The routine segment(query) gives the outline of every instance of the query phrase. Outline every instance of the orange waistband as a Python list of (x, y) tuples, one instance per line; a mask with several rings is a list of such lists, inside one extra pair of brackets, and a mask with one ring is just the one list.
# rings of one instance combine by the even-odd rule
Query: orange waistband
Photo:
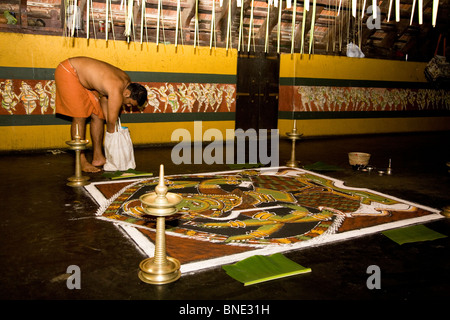
[(70, 62), (70, 58), (61, 62), (60, 65), (63, 69), (72, 74), (78, 77), (77, 71), (76, 70)]

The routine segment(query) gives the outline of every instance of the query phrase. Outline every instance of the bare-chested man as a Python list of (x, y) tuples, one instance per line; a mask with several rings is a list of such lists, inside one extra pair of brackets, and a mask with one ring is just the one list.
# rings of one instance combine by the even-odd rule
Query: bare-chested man
[(96, 172), (100, 171), (99, 167), (104, 165), (106, 160), (102, 150), (102, 145), (104, 133), (104, 120), (106, 120), (106, 129), (109, 133), (113, 133), (122, 106), (133, 107), (141, 106), (147, 101), (147, 91), (141, 84), (131, 83), (129, 76), (122, 70), (105, 62), (86, 57), (74, 57), (61, 62), (55, 70), (56, 96), (56, 113), (73, 117), (71, 135), (73, 140), (78, 125), (79, 135), (85, 140), (86, 124), (86, 119), (91, 117), (91, 135), (93, 151), (93, 161), (89, 163), (84, 153), (81, 154), (81, 169), (86, 172)]

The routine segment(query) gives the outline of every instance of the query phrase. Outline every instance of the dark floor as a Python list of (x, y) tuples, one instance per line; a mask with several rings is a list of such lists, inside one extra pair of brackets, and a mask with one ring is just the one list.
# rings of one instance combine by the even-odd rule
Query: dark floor
[[(139, 264), (144, 258), (121, 232), (111, 223), (93, 218), (98, 207), (83, 190), (66, 186), (66, 179), (74, 173), (74, 154), (65, 149), (65, 153), (54, 154), (49, 151), (27, 153), (1, 154), (0, 159), (1, 181), (0, 260), (0, 295), (3, 300), (16, 299), (114, 299), (149, 300), (162, 299), (185, 300), (238, 300), (242, 299), (273, 300), (336, 300), (416, 300), (448, 300), (450, 296), (450, 237), (432, 241), (399, 245), (379, 233), (337, 243), (285, 253), (287, 257), (312, 269), (312, 273), (273, 281), (246, 287), (229, 277), (220, 267), (190, 275), (185, 275), (178, 281), (168, 285), (154, 286), (141, 282), (137, 276)], [(446, 165), (450, 158), (450, 132), (343, 137), (301, 140), (297, 145), (297, 159), (304, 165), (320, 161), (339, 166), (346, 170), (325, 173), (345, 181), (347, 186), (364, 187), (438, 209), (450, 205), (450, 174)], [(165, 164), (165, 174), (205, 172), (230, 169), (227, 165), (173, 165), (170, 156), (171, 147), (152, 147), (135, 149), (137, 170), (158, 173), (160, 163)], [(393, 176), (382, 176), (352, 170), (348, 163), (347, 153), (351, 150), (372, 153), (371, 164), (383, 169), (392, 158)], [(81, 289), (69, 290), (66, 285), (66, 271), (69, 265), (78, 265), (81, 271)], [(378, 265), (381, 271), (381, 289), (368, 290), (366, 284), (369, 275), (366, 271), (369, 265)], [(426, 225), (446, 235), (450, 235), (450, 219), (443, 219)], [(280, 143), (280, 166), (290, 158), (290, 142), (283, 139)], [(101, 180), (101, 174), (91, 174), (91, 180)]]

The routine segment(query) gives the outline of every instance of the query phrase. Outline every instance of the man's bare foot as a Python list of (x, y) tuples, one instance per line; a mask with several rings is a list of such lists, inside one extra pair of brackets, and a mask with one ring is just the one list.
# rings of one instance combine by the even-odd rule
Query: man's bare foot
[(95, 165), (88, 162), (84, 154), (82, 152), (80, 159), (81, 170), (85, 172), (88, 172), (93, 173), (101, 171), (101, 169), (97, 168)]
[(104, 157), (102, 157), (98, 159), (94, 159), (92, 162), (92, 165), (97, 167), (101, 167), (102, 166), (106, 163), (106, 158)]
[(81, 167), (82, 171), (87, 172), (93, 173), (101, 171), (102, 170), (98, 168), (92, 164), (88, 162), (81, 164)]

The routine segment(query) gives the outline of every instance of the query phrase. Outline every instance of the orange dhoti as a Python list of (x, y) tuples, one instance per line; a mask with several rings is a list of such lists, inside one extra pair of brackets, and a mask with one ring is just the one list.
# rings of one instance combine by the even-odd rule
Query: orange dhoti
[(98, 92), (86, 89), (80, 82), (76, 71), (73, 67), (68, 59), (59, 64), (55, 71), (56, 95), (56, 99), (55, 103), (56, 107), (56, 113), (62, 114), (67, 116), (85, 118), (89, 117), (93, 114), (97, 115), (100, 119), (105, 119), (100, 103)]

